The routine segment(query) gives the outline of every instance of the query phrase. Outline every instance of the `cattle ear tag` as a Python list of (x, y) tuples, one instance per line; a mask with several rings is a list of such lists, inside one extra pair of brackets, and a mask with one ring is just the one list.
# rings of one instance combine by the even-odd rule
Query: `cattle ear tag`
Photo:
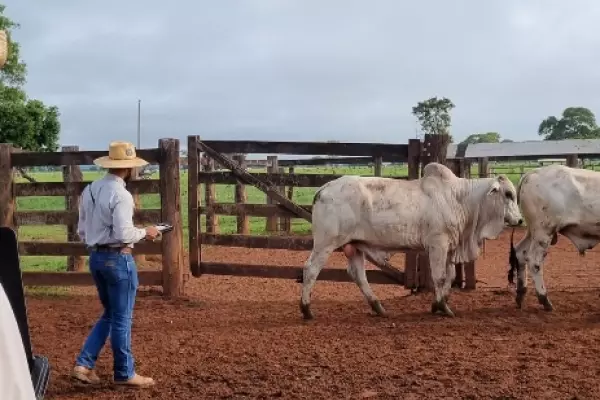
[(499, 185), (498, 181), (494, 181), (490, 188), (488, 192), (488, 195), (494, 194), (494, 193), (498, 192), (500, 188), (500, 183)]

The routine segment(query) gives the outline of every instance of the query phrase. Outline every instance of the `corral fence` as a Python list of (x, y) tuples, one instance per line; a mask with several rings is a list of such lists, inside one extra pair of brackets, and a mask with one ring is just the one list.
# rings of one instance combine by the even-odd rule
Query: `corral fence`
[[(30, 225), (67, 225), (67, 242), (33, 241), (19, 241), (19, 251), (21, 256), (68, 256), (67, 272), (38, 272), (28, 271), (23, 273), (24, 284), (30, 286), (82, 286), (93, 285), (90, 272), (84, 272), (84, 257), (89, 253), (77, 234), (78, 210), (80, 194), (89, 182), (83, 180), (80, 165), (91, 165), (95, 158), (106, 155), (106, 151), (78, 151), (78, 147), (67, 147), (61, 152), (24, 152), (7, 144), (0, 144), (0, 223), (17, 231), (19, 226)], [(165, 222), (173, 225), (175, 229), (159, 242), (141, 242), (134, 247), (134, 256), (138, 258), (146, 254), (160, 254), (162, 258), (162, 271), (144, 270), (139, 272), (140, 285), (163, 286), (163, 294), (177, 296), (183, 294), (186, 271), (183, 267), (182, 224), (180, 209), (180, 164), (179, 139), (160, 139), (156, 148), (138, 150), (138, 155), (150, 163), (159, 165), (159, 179), (136, 180), (128, 183), (127, 188), (135, 197), (148, 193), (160, 193), (161, 207), (156, 209), (135, 209), (134, 222), (138, 224), (154, 224), (158, 222)], [(36, 166), (63, 166), (63, 182), (39, 182), (17, 183), (14, 179), (14, 169)], [(18, 211), (16, 198), (27, 196), (65, 196), (65, 210), (47, 211)]]
[[(275, 142), (203, 140), (198, 136), (188, 136), (188, 206), (189, 228), (189, 259), (192, 275), (198, 277), (205, 274), (293, 279), (302, 280), (302, 267), (207, 262), (202, 260), (202, 245), (273, 249), (301, 250), (308, 251), (312, 249), (312, 237), (290, 234), (291, 218), (298, 218), (311, 221), (311, 206), (298, 204), (293, 199), (293, 188), (316, 188), (341, 176), (332, 174), (296, 173), (293, 169), (286, 174), (279, 166), (287, 162), (290, 168), (301, 164), (299, 160), (278, 162), (275, 154), (308, 155), (326, 155), (321, 159), (312, 159), (311, 165), (318, 163), (352, 163), (373, 164), (373, 176), (381, 176), (383, 162), (404, 163), (408, 166), (408, 175), (393, 177), (397, 179), (418, 179), (421, 175), (422, 167), (431, 161), (446, 162), (458, 176), (469, 176), (468, 165), (460, 159), (446, 161), (447, 139), (442, 136), (426, 135), (424, 143), (417, 139), (411, 139), (408, 144), (352, 143), (322, 142), (318, 143), (300, 142)], [(431, 291), (432, 283), (429, 275), (427, 255), (421, 252), (411, 251), (405, 253), (405, 267), (403, 272), (389, 263), (379, 264), (369, 259), (381, 270), (367, 270), (367, 277), (373, 283), (398, 284), (413, 290), (423, 289)], [(457, 265), (457, 277), (454, 285), (475, 290), (476, 283), (474, 262), (466, 265)], [(277, 231), (277, 226), (282, 227), (279, 235), (249, 235), (249, 216), (267, 217), (267, 231)], [(269, 154), (266, 173), (250, 172), (245, 158), (246, 154)], [(237, 234), (222, 234), (218, 232), (218, 215), (237, 216)], [(320, 280), (347, 282), (352, 280), (344, 269), (324, 268), (319, 276)], [(215, 185), (234, 185), (234, 203), (217, 203)], [(267, 196), (267, 204), (247, 204), (246, 185), (254, 186)], [(203, 206), (198, 191), (200, 184), (205, 186)], [(206, 230), (202, 233), (201, 214), (206, 216)], [(216, 164), (226, 170), (215, 171)]]

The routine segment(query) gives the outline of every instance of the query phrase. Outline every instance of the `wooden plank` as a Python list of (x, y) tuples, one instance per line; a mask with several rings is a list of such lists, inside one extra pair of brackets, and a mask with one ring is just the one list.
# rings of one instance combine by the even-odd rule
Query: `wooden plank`
[[(265, 225), (265, 232), (277, 232), (279, 227), (278, 220), (277, 216), (272, 214), (266, 218)], [(268, 161), (267, 170), (271, 174), (278, 173), (278, 163), (277, 165), (278, 157), (275, 155), (270, 155), (266, 157)], [(277, 203), (273, 198), (267, 194), (266, 201), (266, 205), (276, 205)], [(273, 188), (279, 192), (280, 192), (280, 187)]]
[[(405, 253), (405, 287), (412, 290), (418, 288), (418, 252), (414, 251), (410, 251)], [(409, 180), (419, 179), (420, 175), (421, 143), (419, 139), (409, 139), (408, 176)]]
[(362, 143), (342, 143), (320, 142), (294, 142), (272, 141), (236, 141), (209, 140), (201, 142), (215, 151), (221, 153), (240, 153), (249, 154), (253, 153), (268, 154), (322, 155), (343, 156), (376, 156), (393, 157), (397, 161), (406, 161), (408, 156), (408, 145), (404, 144)]
[[(21, 256), (37, 256), (41, 255), (54, 256), (62, 256), (77, 255), (84, 256), (89, 254), (89, 253), (84, 244), (79, 242), (54, 242), (32, 241), (21, 241), (19, 244), (19, 252)], [(134, 246), (133, 252), (140, 254), (161, 254), (161, 244), (157, 242), (155, 243), (143, 241)]]
[(383, 165), (383, 161), (382, 157), (379, 156), (374, 158), (375, 163), (374, 164), (374, 176), (379, 177), (383, 176), (382, 175)]
[[(58, 225), (77, 224), (78, 220), (78, 212), (76, 211), (56, 210), (58, 211), (17, 211), (15, 214), (15, 220), (18, 226), (31, 225)], [(161, 220), (161, 209), (143, 209), (134, 211), (134, 223), (140, 225), (156, 224), (157, 222)]]
[[(209, 207), (200, 207), (199, 210), (200, 214), (206, 214), (213, 213), (219, 215), (227, 215), (238, 216), (243, 215), (261, 217), (267, 217), (276, 215), (291, 218), (298, 218), (295, 214), (286, 209), (281, 205), (254, 204), (216, 203)], [(312, 205), (299, 205), (310, 213), (312, 209)]]
[[(83, 182), (69, 183), (57, 182), (18, 183), (14, 185), (15, 196), (65, 196), (72, 188), (74, 192), (80, 194), (91, 181), (85, 181)], [(149, 180), (132, 181), (127, 184), (127, 189), (133, 194), (137, 193), (141, 194), (154, 193), (159, 193), (160, 189), (159, 180), (155, 179)]]
[[(137, 192), (132, 194), (134, 202), (134, 214), (142, 208), (140, 194)], [(133, 168), (132, 172), (131, 181), (139, 181), (140, 179), (141, 167)], [(134, 257), (134, 262), (138, 265), (142, 265), (146, 262), (145, 255), (137, 254)], [(157, 222), (153, 222), (150, 224), (154, 224)], [(156, 221), (158, 220), (153, 220)]]
[[(312, 236), (297, 236), (293, 235), (289, 236), (277, 235), (242, 235), (236, 234), (228, 235), (203, 233), (201, 236), (201, 241), (203, 245), (234, 247), (277, 249), (282, 249), (298, 251), (308, 251), (312, 250), (313, 244), (313, 240)], [(398, 252), (419, 251), (419, 250), (404, 248), (387, 249), (390, 251)], [(340, 247), (334, 251), (341, 251)]]
[[(23, 272), (23, 284), (26, 286), (90, 286), (94, 285), (93, 279), (89, 272)], [(162, 276), (161, 271), (138, 271), (139, 284), (142, 286), (158, 286), (162, 285)]]
[[(205, 220), (206, 226), (206, 232), (211, 233), (219, 233), (219, 219), (217, 215), (208, 213)], [(207, 207), (210, 206), (216, 202), (216, 187), (213, 183), (207, 182), (205, 184), (205, 204)], [(203, 168), (206, 173), (210, 173), (214, 170), (215, 164), (215, 160), (210, 158), (209, 157), (203, 165)], [(200, 178), (198, 182), (202, 182)]]
[(268, 181), (263, 181), (248, 173), (238, 166), (232, 160), (209, 147), (203, 142), (199, 142), (199, 145), (204, 152), (230, 170), (243, 181), (256, 187), (280, 203), (299, 217), (303, 218), (310, 222), (313, 220), (311, 214), (288, 199), (283, 195), (279, 193), (278, 188)]
[[(252, 173), (252, 175), (261, 180), (267, 180), (275, 186), (313, 187), (320, 187), (326, 183), (341, 177), (345, 175), (329, 174), (299, 174), (263, 173)], [(199, 175), (199, 182), (210, 184), (236, 184), (239, 180), (232, 172), (215, 171), (217, 172), (201, 172)], [(408, 176), (388, 177), (395, 179), (407, 180)]]
[[(365, 157), (325, 157), (302, 159), (293, 159), (279, 160), (279, 166), (287, 167), (294, 166), (311, 166), (344, 165), (352, 165), (359, 166), (370, 165), (374, 163), (374, 158), (370, 156)], [(387, 157), (387, 160), (384, 156), (383, 161), (386, 162), (400, 162), (399, 160)]]
[[(521, 162), (528, 161), (537, 161), (541, 159), (550, 158), (567, 158), (574, 153), (556, 153), (554, 154), (525, 154), (506, 156), (494, 156), (484, 157), (489, 161), (504, 162), (517, 161)], [(581, 159), (598, 159), (600, 156), (600, 154), (596, 153), (576, 153), (577, 157)], [(480, 157), (465, 157), (464, 159), (468, 162), (472, 162), (476, 161), (480, 159)]]
[(204, 233), (200, 235), (202, 244), (207, 245), (234, 247), (261, 248), (272, 249), (282, 249), (306, 251), (312, 250), (313, 245), (313, 241), (312, 237), (279, 236), (259, 235), (225, 235)]
[[(204, 274), (252, 277), (268, 278), (291, 279), (301, 282), (303, 274), (303, 267), (298, 267), (267, 265), (237, 264), (214, 263), (202, 262), (201, 267)], [(318, 280), (323, 281), (346, 282), (354, 282), (345, 269), (323, 268), (319, 275)], [(366, 270), (368, 281), (373, 284), (393, 284), (397, 285), (398, 281), (383, 271), (373, 270)]]
[[(83, 181), (83, 176), (80, 167), (77, 165), (68, 165), (62, 167), (63, 181), (70, 183)], [(69, 186), (65, 197), (66, 211), (77, 214), (79, 209), (79, 201), (80, 194), (75, 190), (73, 186)], [(67, 260), (67, 271), (83, 271), (85, 266), (85, 259), (81, 256), (69, 256)], [(67, 241), (72, 242), (81, 241), (77, 232), (78, 224), (73, 218), (67, 224)], [(66, 152), (77, 151), (79, 150), (78, 146), (63, 146), (61, 151)]]
[(445, 134), (425, 134), (425, 136), (422, 150), (423, 150), (421, 158), (422, 163), (422, 167), (426, 166), (428, 163), (433, 162), (444, 164), (446, 163), (447, 153), (447, 148), (450, 142), (450, 136)]
[(0, 225), (15, 228), (14, 223), (15, 200), (13, 178), (13, 169), (11, 166), (11, 159), (13, 155), (11, 152), (11, 144), (0, 144)]
[[(281, 226), (281, 230), (287, 234), (291, 234), (292, 230), (292, 226), (291, 217), (293, 216), (288, 216), (290, 217), (285, 217), (281, 219), (282, 224)], [(293, 200), (293, 195), (294, 187), (292, 186), (288, 186), (287, 189), (287, 197), (289, 200)], [(294, 174), (294, 167), (292, 166), (293, 167), (289, 167), (289, 174), (292, 175)], [(285, 186), (284, 189), (285, 191)]]
[(198, 189), (199, 191), (198, 177), (200, 165), (199, 154), (197, 143), (199, 140), (199, 136), (188, 136), (188, 220), (189, 232), (188, 239), (189, 263), (192, 276), (196, 277), (200, 276), (201, 245), (199, 241), (200, 222)]
[(566, 157), (566, 165), (572, 168), (578, 168), (579, 166), (579, 159), (577, 154), (571, 154)]
[(489, 159), (487, 158), (482, 158), (478, 160), (478, 170), (479, 178), (485, 178), (489, 177), (490, 172), (489, 163)]
[[(234, 197), (236, 204), (242, 206), (246, 204), (247, 200), (247, 195), (246, 186), (241, 182), (237, 180), (235, 187), (234, 192)], [(250, 230), (249, 229), (249, 219), (247, 214), (242, 212), (237, 214), (237, 234), (248, 234)], [(234, 160), (239, 164), (241, 168), (246, 169), (246, 164), (245, 155), (240, 154), (234, 156)], [(217, 214), (214, 212), (208, 211), (208, 213)]]
[(162, 217), (161, 221), (174, 227), (172, 231), (164, 235), (161, 241), (162, 254), (163, 292), (166, 297), (177, 297), (184, 294), (184, 282), (183, 231), (181, 212), (180, 179), (180, 150), (179, 139), (159, 139), (159, 145), (161, 162), (160, 167), (160, 190)]
[[(93, 160), (99, 157), (106, 156), (108, 151), (70, 151), (66, 152), (24, 152), (12, 155), (12, 165), (21, 167), (34, 166), (51, 166), (74, 165), (93, 165)], [(158, 149), (140, 149), (136, 151), (137, 155), (152, 164), (156, 164), (160, 162), (160, 157)]]

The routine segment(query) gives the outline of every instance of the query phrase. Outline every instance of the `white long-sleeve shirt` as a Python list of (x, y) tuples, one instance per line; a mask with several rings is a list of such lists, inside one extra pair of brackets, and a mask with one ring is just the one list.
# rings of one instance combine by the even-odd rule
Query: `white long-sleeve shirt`
[(93, 182), (84, 189), (80, 202), (79, 210), (78, 233), (80, 237), (88, 246), (112, 244), (126, 244), (131, 247), (146, 236), (145, 229), (135, 227), (133, 223), (134, 203), (133, 197), (126, 187), (123, 179), (109, 173), (103, 178)]
[(36, 400), (27, 358), (17, 322), (10, 302), (2, 284), (0, 284), (0, 391), (3, 399), (20, 400)]

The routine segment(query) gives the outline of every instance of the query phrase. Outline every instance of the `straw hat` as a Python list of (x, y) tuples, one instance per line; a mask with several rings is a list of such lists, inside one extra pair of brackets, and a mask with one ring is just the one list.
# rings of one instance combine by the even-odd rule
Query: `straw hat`
[(0, 30), (0, 68), (2, 68), (5, 64), (7, 60), (8, 56), (8, 41), (6, 31), (2, 30)]
[(107, 169), (116, 168), (133, 168), (145, 166), (148, 162), (136, 156), (135, 146), (131, 142), (118, 141), (110, 142), (108, 156), (101, 157), (94, 160), (94, 164)]

